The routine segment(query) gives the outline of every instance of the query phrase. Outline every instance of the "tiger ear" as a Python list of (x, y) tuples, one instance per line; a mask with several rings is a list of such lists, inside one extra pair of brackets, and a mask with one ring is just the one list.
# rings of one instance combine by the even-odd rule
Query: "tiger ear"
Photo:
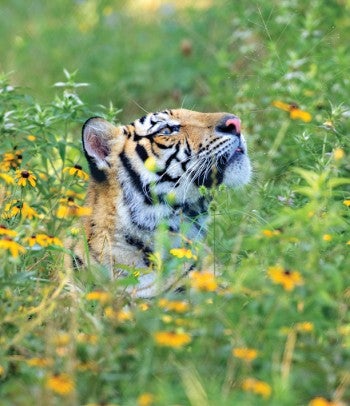
[(116, 135), (116, 131), (117, 127), (100, 117), (93, 117), (85, 122), (82, 132), (82, 137), (84, 152), (90, 167), (91, 174), (96, 180), (101, 181), (106, 180), (106, 175), (104, 171), (110, 167), (110, 164), (108, 158), (111, 152), (111, 141)]

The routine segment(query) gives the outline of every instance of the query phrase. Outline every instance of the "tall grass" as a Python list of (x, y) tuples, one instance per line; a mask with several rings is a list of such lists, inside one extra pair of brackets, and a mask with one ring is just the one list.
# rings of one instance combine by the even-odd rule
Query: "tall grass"
[[(122, 2), (102, 1), (35, 3), (30, 10), (20, 1), (5, 2), (0, 19), (1, 41), (8, 43), (0, 67), (6, 71), (16, 69), (12, 75), (1, 75), (0, 92), (0, 225), (0, 404), (85, 405), (89, 404), (142, 405), (342, 405), (349, 400), (349, 356), (350, 334), (349, 305), (349, 209), (350, 203), (349, 170), (349, 24), (347, 3), (316, 0), (310, 5), (297, 0), (248, 4), (221, 1), (203, 10), (165, 8), (142, 16), (133, 14)], [(68, 274), (62, 263), (63, 240), (77, 233), (69, 213), (84, 215), (85, 163), (80, 150), (80, 125), (91, 115), (101, 115), (112, 121), (125, 121), (142, 115), (141, 107), (149, 111), (182, 105), (199, 110), (234, 112), (242, 117), (254, 167), (253, 183), (243, 190), (215, 190), (207, 242), (220, 275), (214, 279), (197, 275), (187, 282), (193, 288), (180, 296), (172, 294), (150, 301), (137, 300), (131, 303), (120, 291), (120, 281), (110, 281), (100, 268), (75, 276), (82, 290), (67, 290)], [(175, 258), (171, 266), (182, 266), (182, 258)]]

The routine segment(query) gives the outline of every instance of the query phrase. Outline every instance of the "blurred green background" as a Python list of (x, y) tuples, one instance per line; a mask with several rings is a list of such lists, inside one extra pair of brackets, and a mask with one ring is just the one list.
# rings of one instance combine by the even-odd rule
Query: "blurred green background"
[(63, 79), (63, 67), (71, 72), (78, 70), (77, 81), (91, 83), (80, 95), (89, 105), (108, 104), (111, 100), (115, 106), (123, 109), (122, 117), (126, 120), (138, 117), (144, 109), (149, 111), (178, 106), (199, 110), (234, 110), (250, 123), (258, 116), (258, 121), (265, 121), (258, 114), (271, 106), (271, 100), (277, 95), (313, 108), (321, 108), (330, 101), (336, 103), (336, 98), (349, 99), (349, 83), (344, 71), (349, 71), (350, 2), (345, 0), (303, 2), (294, 0), (245, 2), (230, 0), (164, 1), (158, 0), (63, 0), (50, 2), (44, 1), (2, 0), (0, 12), (0, 44), (1, 48), (0, 71), (12, 72), (12, 81), (17, 85), (29, 88), (30, 93), (41, 100), (50, 100), (53, 92), (49, 88), (56, 82)]

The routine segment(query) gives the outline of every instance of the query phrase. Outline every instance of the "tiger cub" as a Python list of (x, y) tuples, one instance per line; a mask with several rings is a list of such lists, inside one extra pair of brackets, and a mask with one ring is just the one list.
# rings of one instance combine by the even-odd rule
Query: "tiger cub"
[(155, 248), (155, 241), (158, 227), (165, 224), (175, 248), (182, 242), (176, 236), (180, 230), (186, 229), (186, 238), (189, 242), (205, 235), (205, 223), (207, 219), (209, 201), (200, 190), (201, 185), (207, 188), (223, 184), (233, 188), (248, 183), (252, 173), (245, 140), (241, 132), (241, 121), (230, 113), (204, 113), (181, 109), (177, 109), (148, 114), (128, 125), (115, 126), (101, 118), (93, 117), (84, 124), (82, 134), (84, 152), (89, 165), (91, 175), (87, 195), (87, 206), (91, 207), (92, 213), (84, 222), (86, 244), (79, 242), (72, 248), (74, 269), (97, 263), (107, 267), (113, 277), (118, 278), (128, 274), (127, 270), (143, 268), (136, 287), (129, 290), (134, 296), (148, 298), (175, 287), (179, 280), (190, 270), (190, 266), (180, 272), (163, 278), (153, 269), (150, 259)]

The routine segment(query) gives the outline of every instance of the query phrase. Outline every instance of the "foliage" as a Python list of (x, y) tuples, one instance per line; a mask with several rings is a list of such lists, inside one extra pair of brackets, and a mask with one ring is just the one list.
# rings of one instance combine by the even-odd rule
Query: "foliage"
[[(248, 4), (220, 1), (204, 10), (164, 8), (153, 12), (162, 20), (156, 24), (151, 14), (145, 18), (130, 16), (130, 10), (114, 1), (77, 1), (73, 13), (66, 14), (71, 2), (38, 2), (31, 16), (30, 35), (18, 34), (12, 54), (17, 70), (14, 77), (2, 75), (0, 79), (0, 276), (0, 397), (4, 405), (21, 404), (210, 405), (255, 404), (284, 405), (309, 404), (313, 406), (344, 404), (350, 397), (349, 251), (350, 247), (349, 120), (348, 38), (350, 23), (345, 2), (315, 0), (311, 5), (297, 0)], [(149, 110), (183, 103), (198, 110), (230, 110), (240, 115), (244, 122), (255, 172), (252, 184), (243, 190), (215, 190), (208, 241), (219, 272), (216, 276), (195, 272), (188, 281), (188, 293), (167, 295), (155, 300), (129, 302), (118, 281), (111, 281), (99, 269), (79, 276), (79, 290), (68, 289), (69, 274), (62, 263), (63, 239), (76, 233), (70, 219), (89, 214), (83, 203), (86, 180), (85, 163), (80, 150), (79, 134), (82, 121), (94, 114), (113, 121), (133, 115), (130, 99), (135, 99)], [(26, 85), (36, 76), (27, 58), (44, 38), (38, 59), (47, 54), (52, 63), (36, 73), (46, 84), (42, 95), (32, 98), (29, 91), (11, 84), (22, 76)], [(171, 266), (179, 266), (194, 253), (176, 250)], [(48, 92), (49, 77), (55, 82), (65, 65), (65, 80), (56, 83), (55, 96)], [(1, 26), (9, 32), (10, 8), (4, 7), (6, 19)], [(121, 112), (113, 106), (95, 107), (100, 101), (107, 105), (110, 99), (125, 110)], [(64, 49), (56, 46), (64, 38), (77, 38)], [(27, 10), (23, 8), (16, 18), (27, 18)], [(23, 2), (15, 1), (12, 5), (19, 10)]]

